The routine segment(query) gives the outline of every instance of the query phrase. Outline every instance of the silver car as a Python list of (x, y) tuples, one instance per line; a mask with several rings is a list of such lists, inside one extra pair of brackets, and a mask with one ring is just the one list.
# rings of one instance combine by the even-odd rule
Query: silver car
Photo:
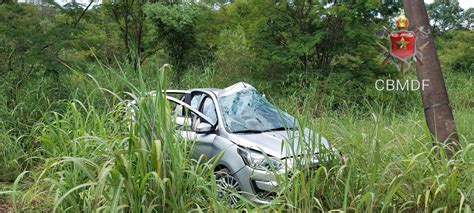
[[(165, 90), (167, 100), (173, 103), (173, 112), (176, 119), (177, 131), (184, 139), (195, 142), (193, 154), (195, 158), (204, 157), (208, 159), (218, 156), (218, 162), (215, 170), (218, 193), (222, 196), (226, 196), (234, 204), (240, 197), (228, 192), (237, 192), (241, 195), (258, 203), (267, 203), (270, 198), (280, 191), (276, 175), (281, 174), (287, 175), (298, 166), (318, 166), (321, 158), (319, 154), (322, 147), (328, 150), (337, 151), (330, 147), (326, 139), (307, 129), (299, 130), (296, 120), (290, 115), (276, 108), (261, 94), (251, 85), (241, 82), (224, 89), (207, 88), (184, 90)], [(305, 158), (301, 157), (310, 155)]]

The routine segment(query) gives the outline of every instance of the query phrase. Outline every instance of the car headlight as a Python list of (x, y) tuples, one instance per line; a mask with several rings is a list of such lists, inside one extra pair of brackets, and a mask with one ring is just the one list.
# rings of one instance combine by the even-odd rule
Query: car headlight
[(260, 170), (269, 170), (269, 171), (273, 169), (277, 170), (281, 170), (283, 168), (283, 164), (280, 160), (270, 156), (262, 154), (262, 153), (250, 150), (251, 149), (245, 149), (238, 148), (238, 152), (239, 154), (242, 158), (246, 165), (247, 165), (252, 168)]

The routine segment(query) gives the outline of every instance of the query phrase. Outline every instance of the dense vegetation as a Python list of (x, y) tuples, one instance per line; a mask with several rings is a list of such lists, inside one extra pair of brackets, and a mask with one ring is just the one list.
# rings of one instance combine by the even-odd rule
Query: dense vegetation
[(165, 88), (224, 87), (240, 81), (248, 82), (260, 90), (279, 107), (296, 115), (302, 124), (320, 132), (351, 159), (344, 165), (325, 165), (316, 170), (305, 169), (281, 180), (282, 191), (271, 204), (263, 207), (242, 200), (242, 208), (307, 212), (337, 209), (348, 211), (471, 211), (474, 206), (474, 76), (474, 34), (472, 30), (473, 9), (463, 11), (453, 0), (449, 5), (439, 0), (428, 7), (434, 24), (433, 30), (460, 136), (461, 149), (451, 160), (438, 155), (425, 124), (418, 91), (377, 91), (374, 86), (375, 79), (415, 79), (413, 67), (402, 76), (393, 64), (382, 66), (383, 52), (376, 41), (383, 43), (374, 33), (383, 26), (393, 27), (392, 19), (401, 7), (400, 3), (382, 3), (378, 0), (358, 1), (334, 1), (330, 5), (317, 1), (297, 0), (293, 1), (255, 0), (217, 1), (120, 1), (86, 9), (72, 3), (63, 8), (53, 4), (29, 5), (0, 1), (0, 208), (22, 211), (115, 211), (138, 212), (200, 209), (206, 211), (224, 211), (229, 207), (216, 197), (213, 171), (214, 161), (192, 160), (189, 151), (193, 146), (173, 134), (173, 122), (166, 115), (169, 109), (160, 96), (145, 100), (139, 115), (147, 120), (130, 128), (120, 115), (120, 107), (123, 99), (143, 96), (146, 91)]

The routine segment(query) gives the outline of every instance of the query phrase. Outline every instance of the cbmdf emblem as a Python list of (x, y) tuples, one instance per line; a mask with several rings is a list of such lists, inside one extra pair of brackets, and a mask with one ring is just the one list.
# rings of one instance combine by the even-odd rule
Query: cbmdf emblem
[(409, 25), (409, 21), (402, 10), (400, 15), (395, 18), (395, 24), (397, 28), (397, 31), (391, 32), (386, 28), (383, 28), (381, 37), (386, 39), (385, 32), (388, 36), (388, 40), (390, 41), (390, 49), (388, 49), (384, 46), (379, 43), (379, 44), (386, 52), (384, 61), (381, 63), (384, 65), (388, 63), (391, 59), (397, 66), (402, 73), (404, 72), (404, 68), (409, 66), (412, 58), (416, 63), (422, 63), (422, 55), (418, 52), (427, 45), (426, 44), (419, 48), (417, 46), (417, 36), (419, 33), (421, 37), (425, 37), (430, 32), (426, 32), (422, 27), (418, 27), (418, 28), (415, 32), (408, 30)]

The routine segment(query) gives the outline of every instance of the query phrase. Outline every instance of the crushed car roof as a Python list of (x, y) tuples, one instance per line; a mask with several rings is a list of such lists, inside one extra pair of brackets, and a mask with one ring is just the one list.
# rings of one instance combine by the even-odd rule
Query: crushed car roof
[(207, 90), (212, 92), (216, 94), (216, 96), (220, 97), (225, 96), (236, 93), (240, 91), (247, 90), (255, 90), (255, 88), (251, 85), (247, 83), (243, 82), (239, 82), (223, 89), (213, 88), (202, 88), (203, 90)]

